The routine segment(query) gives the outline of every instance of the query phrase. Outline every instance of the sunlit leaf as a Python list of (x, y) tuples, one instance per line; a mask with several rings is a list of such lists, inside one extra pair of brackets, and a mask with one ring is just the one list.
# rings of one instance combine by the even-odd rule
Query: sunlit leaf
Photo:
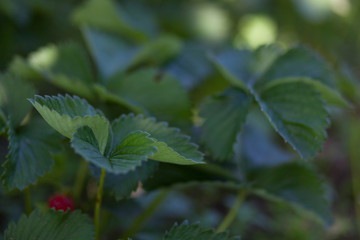
[(179, 133), (179, 129), (168, 127), (166, 123), (162, 122), (157, 122), (152, 118), (145, 118), (141, 115), (136, 116), (132, 115), (124, 115), (114, 121), (112, 125), (113, 135), (113, 146), (116, 146), (125, 136), (134, 131), (139, 130), (149, 133), (151, 138), (154, 140), (154, 144), (158, 150), (150, 159), (165, 162), (177, 164), (195, 164), (202, 163), (202, 154), (197, 149), (197, 145), (189, 142), (189, 137)]
[(49, 125), (66, 137), (71, 138), (78, 128), (82, 126), (87, 126), (91, 128), (99, 145), (100, 152), (104, 152), (107, 143), (108, 135), (109, 122), (100, 112), (96, 110), (84, 100), (77, 97), (70, 97), (69, 95), (63, 96), (62, 95), (51, 97), (47, 96), (43, 97), (39, 96), (35, 96), (34, 99), (30, 99), (31, 102), (36, 109)]
[(85, 97), (92, 98), (91, 84), (95, 82), (95, 79), (90, 66), (90, 61), (86, 55), (84, 50), (78, 45), (74, 43), (65, 43), (67, 44), (53, 45), (48, 45), (29, 55), (28, 61), (29, 65), (39, 72), (47, 79), (55, 85), (68, 91)]

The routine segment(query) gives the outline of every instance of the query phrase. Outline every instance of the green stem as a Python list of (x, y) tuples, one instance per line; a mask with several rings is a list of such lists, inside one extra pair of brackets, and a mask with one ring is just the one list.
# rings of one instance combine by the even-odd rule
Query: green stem
[(169, 190), (165, 189), (163, 190), (162, 190), (148, 206), (144, 212), (139, 216), (138, 216), (132, 224), (128, 231), (124, 234), (125, 238), (133, 236), (137, 231), (139, 228), (149, 217), (156, 209), (158, 206), (168, 194)]
[(29, 187), (25, 189), (24, 190), (25, 200), (26, 214), (29, 215), (30, 215), (30, 214), (32, 211), (32, 205), (31, 196), (30, 189)]
[(73, 196), (75, 200), (75, 201), (79, 201), (81, 196), (87, 173), (89, 163), (86, 161), (81, 161), (77, 174), (73, 190)]
[(245, 198), (247, 193), (246, 194), (246, 189), (241, 189), (238, 194), (236, 199), (233, 205), (228, 213), (219, 226), (216, 231), (216, 233), (219, 233), (225, 231), (231, 224), (235, 218), (241, 205)]
[(95, 208), (94, 220), (96, 236), (96, 240), (98, 240), (100, 235), (100, 217), (101, 205), (103, 188), (106, 171), (105, 169), (101, 169), (101, 173), (99, 185), (97, 191), (96, 201)]

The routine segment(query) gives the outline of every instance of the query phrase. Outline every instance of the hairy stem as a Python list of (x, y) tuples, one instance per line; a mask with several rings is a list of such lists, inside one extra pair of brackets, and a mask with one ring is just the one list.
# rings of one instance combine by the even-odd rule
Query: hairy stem
[(136, 218), (129, 229), (124, 235), (125, 238), (133, 236), (141, 226), (150, 216), (156, 209), (158, 206), (164, 199), (167, 195), (169, 191), (170, 190), (165, 189), (160, 192), (148, 206), (142, 214)]
[(246, 189), (241, 189), (239, 191), (235, 201), (233, 205), (228, 213), (220, 224), (216, 231), (216, 233), (219, 233), (225, 231), (231, 224), (235, 218), (241, 205), (245, 198), (247, 193), (246, 194)]
[(100, 235), (100, 217), (101, 207), (103, 188), (106, 171), (105, 169), (101, 169), (101, 173), (99, 185), (97, 191), (96, 201), (95, 208), (94, 220), (96, 236), (96, 240), (98, 240)]
[(89, 163), (86, 161), (81, 161), (80, 166), (79, 166), (75, 182), (73, 190), (73, 198), (74, 196), (75, 201), (79, 201), (81, 196), (87, 173)]
[(25, 201), (26, 214), (29, 215), (30, 215), (30, 214), (32, 211), (32, 203), (30, 189), (29, 187), (28, 187), (24, 189)]

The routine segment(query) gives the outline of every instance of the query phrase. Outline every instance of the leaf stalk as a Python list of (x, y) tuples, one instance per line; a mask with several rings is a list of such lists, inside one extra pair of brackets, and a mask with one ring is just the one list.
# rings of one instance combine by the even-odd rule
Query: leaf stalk
[(99, 185), (97, 191), (97, 193), (95, 207), (94, 222), (95, 226), (96, 238), (94, 239), (98, 240), (100, 235), (100, 219), (101, 207), (103, 188), (105, 178), (106, 170), (102, 168), (101, 171), (101, 173)]
[(247, 192), (245, 188), (242, 188), (238, 193), (235, 201), (233, 205), (228, 213), (220, 224), (216, 231), (216, 233), (219, 233), (225, 231), (231, 224), (234, 220), (237, 214), (239, 209), (243, 202), (247, 194)]

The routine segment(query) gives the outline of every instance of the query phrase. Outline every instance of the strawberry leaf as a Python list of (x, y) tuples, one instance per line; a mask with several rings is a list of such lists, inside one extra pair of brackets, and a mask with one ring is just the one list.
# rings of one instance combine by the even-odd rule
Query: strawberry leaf
[(315, 157), (316, 153), (322, 149), (322, 144), (326, 139), (327, 135), (325, 130), (329, 124), (328, 113), (326, 109), (325, 104), (319, 93), (310, 85), (302, 82), (285, 82), (287, 83), (269, 84), (263, 88), (261, 92), (252, 91), (262, 110), (276, 130), (284, 139), (287, 142), (299, 153), (302, 158), (307, 159)]
[(54, 163), (51, 153), (57, 151), (60, 144), (60, 137), (52, 129), (38, 120), (32, 120), (30, 123), (15, 130), (11, 124), (9, 124), (9, 129), (8, 133), (9, 137), (9, 153), (6, 161), (3, 165), (5, 171), (1, 177), (4, 185), (11, 189), (17, 188), (22, 190), (31, 184), (35, 183), (40, 176), (42, 176), (51, 169)]
[(87, 126), (91, 128), (99, 145), (100, 152), (104, 153), (107, 142), (109, 131), (109, 122), (100, 112), (96, 110), (84, 100), (77, 97), (70, 97), (69, 95), (63, 96), (60, 95), (52, 97), (46, 96), (47, 97), (36, 96), (32, 99), (30, 101), (47, 123), (60, 133), (66, 137), (71, 138), (78, 128), (82, 126)]
[(46, 240), (50, 239), (55, 240), (61, 240), (65, 239), (70, 240), (88, 240), (95, 239), (95, 233), (93, 224), (87, 215), (83, 214), (79, 211), (70, 212), (56, 211), (52, 209), (42, 212), (38, 209), (31, 213), (29, 217), (22, 215), (17, 224), (13, 222), (9, 224), (8, 228), (5, 231), (4, 240), (9, 240), (13, 239), (20, 240), (28, 240), (32, 239), (41, 240)]
[(213, 155), (217, 159), (223, 160), (229, 158), (233, 151), (233, 146), (236, 141), (236, 136), (240, 131), (242, 126), (245, 122), (252, 100), (250, 96), (241, 90), (234, 88), (229, 88), (223, 93), (208, 99), (201, 107), (199, 115), (205, 119), (205, 121), (202, 127), (203, 131), (202, 138), (207, 148)]
[(176, 164), (195, 164), (202, 163), (202, 154), (197, 150), (197, 146), (189, 142), (189, 137), (180, 134), (178, 129), (168, 127), (166, 123), (162, 122), (157, 122), (152, 118), (145, 118), (141, 115), (136, 116), (132, 115), (124, 115), (114, 121), (112, 125), (113, 135), (113, 141), (112, 145), (115, 146), (126, 136), (133, 131), (140, 130), (149, 133), (149, 137), (154, 140), (154, 146), (159, 150), (149, 159)]
[(107, 171), (116, 174), (122, 174), (135, 169), (138, 166), (150, 156), (154, 154), (157, 150), (153, 145), (154, 141), (149, 138), (149, 134), (141, 131), (135, 131), (130, 133), (125, 136), (117, 143), (113, 147), (106, 157), (101, 152), (96, 137), (90, 128), (86, 126), (80, 127), (74, 135), (71, 141), (71, 145), (75, 150), (79, 154), (86, 160)]
[(31, 97), (36, 93), (34, 87), (27, 82), (20, 78), (15, 75), (6, 74), (4, 75), (0, 75), (0, 131), (6, 126), (5, 122), (9, 119), (14, 127), (18, 126), (20, 123), (31, 110), (31, 105), (25, 99)]
[(311, 212), (320, 218), (325, 223), (329, 226), (332, 222), (332, 218), (329, 199), (328, 199), (325, 185), (319, 176), (311, 167), (299, 162), (290, 162), (275, 167), (253, 172), (248, 179), (253, 182), (253, 193), (270, 200), (284, 202)]
[(201, 228), (199, 224), (190, 224), (186, 221), (184, 221), (181, 225), (175, 224), (174, 225), (170, 230), (170, 231), (166, 233), (162, 240), (180, 240), (178, 239), (185, 240), (233, 240), (240, 239), (240, 237), (230, 237), (228, 232), (215, 233), (213, 230), (209, 229), (210, 230)]

